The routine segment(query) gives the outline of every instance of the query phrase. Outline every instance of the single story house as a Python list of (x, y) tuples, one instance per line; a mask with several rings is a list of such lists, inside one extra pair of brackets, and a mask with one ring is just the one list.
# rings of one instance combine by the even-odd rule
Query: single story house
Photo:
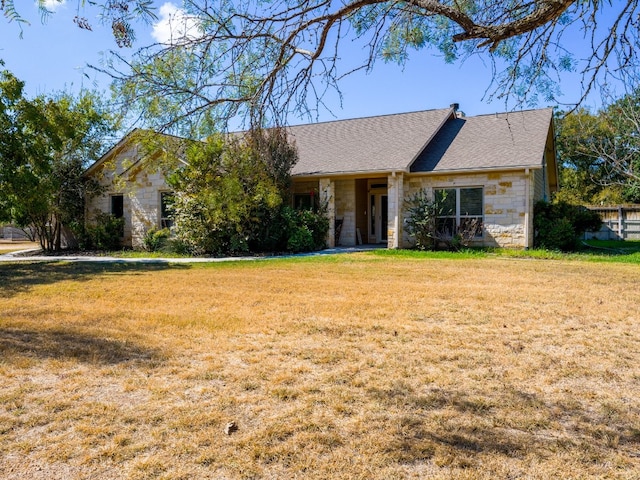
[[(476, 245), (524, 248), (533, 246), (533, 208), (536, 201), (548, 198), (559, 186), (554, 138), (552, 108), (466, 117), (459, 114), (457, 104), (447, 108), (293, 126), (288, 128), (289, 135), (298, 148), (299, 160), (292, 170), (293, 184), (292, 200), (295, 205), (309, 205), (314, 195), (327, 202), (331, 228), (327, 240), (327, 245), (385, 244), (390, 248), (410, 247), (411, 241), (404, 228), (406, 212), (405, 201), (423, 188), (432, 196), (436, 190), (445, 189), (448, 198), (455, 199), (455, 212), (449, 220), (459, 225), (464, 219), (477, 218), (482, 223), (482, 230), (475, 241)], [(106, 212), (125, 218), (124, 242), (130, 245), (139, 245), (145, 232), (153, 226), (162, 227), (170, 224), (163, 199), (170, 191), (161, 169), (148, 167), (138, 141), (139, 131), (135, 129), (86, 171), (88, 175), (96, 175), (106, 187), (106, 194), (88, 202), (88, 212)], [(340, 234), (337, 240), (334, 230), (335, 220), (340, 220)], [(163, 136), (170, 144), (176, 137)]]

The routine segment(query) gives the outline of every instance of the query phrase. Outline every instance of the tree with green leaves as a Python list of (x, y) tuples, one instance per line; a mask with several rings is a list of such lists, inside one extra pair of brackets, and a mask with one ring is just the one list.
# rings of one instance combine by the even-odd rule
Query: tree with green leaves
[(172, 206), (172, 213), (175, 233), (180, 243), (193, 253), (223, 254), (255, 251), (270, 250), (278, 243), (281, 233), (274, 221), (288, 194), (288, 181), (291, 169), (297, 160), (297, 150), (289, 143), (283, 130), (276, 129), (267, 131), (254, 131), (242, 138), (217, 135), (210, 136), (206, 142), (195, 142), (188, 145), (186, 152), (186, 165), (167, 178), (174, 191)]
[(558, 117), (557, 126), (557, 141), (560, 164), (560, 177), (562, 189), (558, 194), (558, 199), (576, 203), (599, 204), (615, 204), (627, 202), (640, 202), (640, 89), (636, 89), (630, 93), (612, 102), (595, 113), (582, 109)]
[[(257, 126), (284, 123), (290, 113), (309, 116), (322, 107), (328, 91), (339, 90), (340, 79), (356, 70), (372, 70), (378, 61), (403, 64), (419, 50), (432, 49), (448, 62), (461, 61), (473, 54), (481, 54), (494, 67), (494, 79), (488, 90), (492, 98), (516, 99), (522, 104), (554, 103), (560, 94), (559, 71), (576, 71), (582, 73), (582, 102), (593, 88), (613, 74), (618, 78), (634, 72), (638, 63), (640, 0), (511, 0), (396, 0), (182, 0), (180, 10), (171, 18), (172, 38), (139, 50), (132, 60), (116, 53), (110, 64), (100, 68), (113, 76), (122, 105), (135, 106), (147, 125), (166, 129), (177, 124), (226, 126), (230, 118), (241, 116)], [(152, 0), (74, 0), (79, 12), (74, 21), (79, 28), (92, 29), (92, 17), (110, 25), (117, 45), (131, 47), (138, 21), (147, 23), (156, 19)], [(1, 0), (0, 9), (10, 21), (24, 21), (15, 0)], [(44, 19), (53, 14), (48, 7), (65, 0), (36, 0)], [(344, 53), (347, 44), (362, 48), (359, 59)]]
[(73, 242), (74, 237), (82, 234), (84, 226), (84, 202), (87, 195), (99, 193), (97, 183), (84, 177), (83, 173), (87, 165), (98, 158), (108, 137), (112, 133), (116, 123), (97, 97), (86, 91), (75, 98), (63, 93), (52, 97), (41, 96), (30, 100), (23, 95), (24, 84), (8, 71), (4, 70), (0, 74), (0, 221), (7, 221), (34, 231), (43, 249), (48, 251), (59, 250), (67, 243)]
[[(582, 71), (584, 96), (611, 71), (621, 75), (637, 66), (639, 0), (612, 2), (601, 0), (516, 0), (507, 2), (495, 0), (413, 0), (393, 2), (386, 0), (311, 0), (235, 1), (183, 0), (180, 16), (174, 21), (187, 23), (193, 28), (178, 30), (170, 40), (141, 49), (132, 60), (116, 55), (112, 64), (104, 69), (114, 77), (118, 94), (125, 104), (135, 104), (146, 121), (160, 127), (168, 127), (187, 119), (205, 119), (223, 127), (230, 117), (240, 115), (259, 127), (263, 122), (284, 123), (288, 114), (312, 115), (321, 106), (328, 90), (339, 89), (340, 79), (357, 69), (372, 70), (378, 61), (405, 63), (417, 50), (430, 49), (442, 55), (447, 62), (458, 61), (477, 53), (485, 55), (494, 66), (494, 96), (518, 98), (521, 103), (554, 102), (559, 93), (558, 72), (572, 70)], [(586, 56), (564, 40), (570, 34), (583, 36), (589, 52)], [(351, 49), (362, 47), (360, 58), (344, 54), (348, 43)], [(162, 115), (168, 105), (172, 115)]]

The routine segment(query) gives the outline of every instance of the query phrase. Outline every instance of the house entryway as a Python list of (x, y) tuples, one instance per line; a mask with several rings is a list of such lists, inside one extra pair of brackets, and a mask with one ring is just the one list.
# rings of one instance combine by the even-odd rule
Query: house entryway
[(388, 196), (385, 194), (370, 194), (369, 215), (370, 222), (369, 229), (369, 243), (387, 243), (388, 205)]
[(386, 181), (374, 180), (369, 180), (368, 184), (368, 243), (373, 244), (387, 243), (388, 219), (388, 204), (387, 185)]

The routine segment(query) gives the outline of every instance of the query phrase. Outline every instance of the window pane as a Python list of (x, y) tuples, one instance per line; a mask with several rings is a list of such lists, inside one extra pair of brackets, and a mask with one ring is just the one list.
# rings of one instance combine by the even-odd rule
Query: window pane
[(472, 234), (474, 238), (482, 237), (483, 223), (481, 217), (469, 217), (460, 219), (460, 231), (468, 234)]
[(482, 203), (483, 199), (483, 188), (465, 188), (460, 190), (460, 216), (481, 216), (483, 213)]
[(441, 207), (439, 216), (448, 216), (456, 214), (456, 189), (434, 189), (434, 200), (439, 203)]
[(124, 204), (122, 195), (112, 195), (111, 198), (111, 213), (114, 217), (118, 218), (122, 218), (124, 215)]
[(161, 199), (161, 228), (171, 228), (173, 225), (172, 217), (173, 215), (173, 207), (172, 203), (174, 198), (172, 192), (161, 192), (160, 201)]
[(314, 197), (310, 194), (294, 194), (294, 205), (295, 209), (302, 210), (314, 210)]
[(436, 223), (437, 235), (444, 237), (452, 237), (456, 232), (456, 223), (455, 218), (437, 218)]
[(170, 217), (173, 212), (172, 206), (173, 198), (173, 194), (169, 192), (161, 192), (161, 215), (163, 218)]

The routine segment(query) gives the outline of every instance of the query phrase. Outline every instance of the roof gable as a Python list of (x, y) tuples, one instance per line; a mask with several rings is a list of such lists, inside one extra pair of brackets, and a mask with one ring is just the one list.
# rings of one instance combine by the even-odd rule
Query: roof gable
[(411, 172), (443, 172), (507, 168), (540, 168), (543, 164), (546, 144), (552, 120), (553, 109), (542, 109), (453, 119), (447, 122), (411, 166)]
[(338, 174), (368, 172), (406, 171), (427, 144), (449, 118), (453, 118), (453, 108), (441, 109), (312, 124), (295, 126), (288, 128), (289, 138), (295, 141), (299, 155), (299, 160), (292, 170), (292, 174), (299, 176), (305, 175)]

